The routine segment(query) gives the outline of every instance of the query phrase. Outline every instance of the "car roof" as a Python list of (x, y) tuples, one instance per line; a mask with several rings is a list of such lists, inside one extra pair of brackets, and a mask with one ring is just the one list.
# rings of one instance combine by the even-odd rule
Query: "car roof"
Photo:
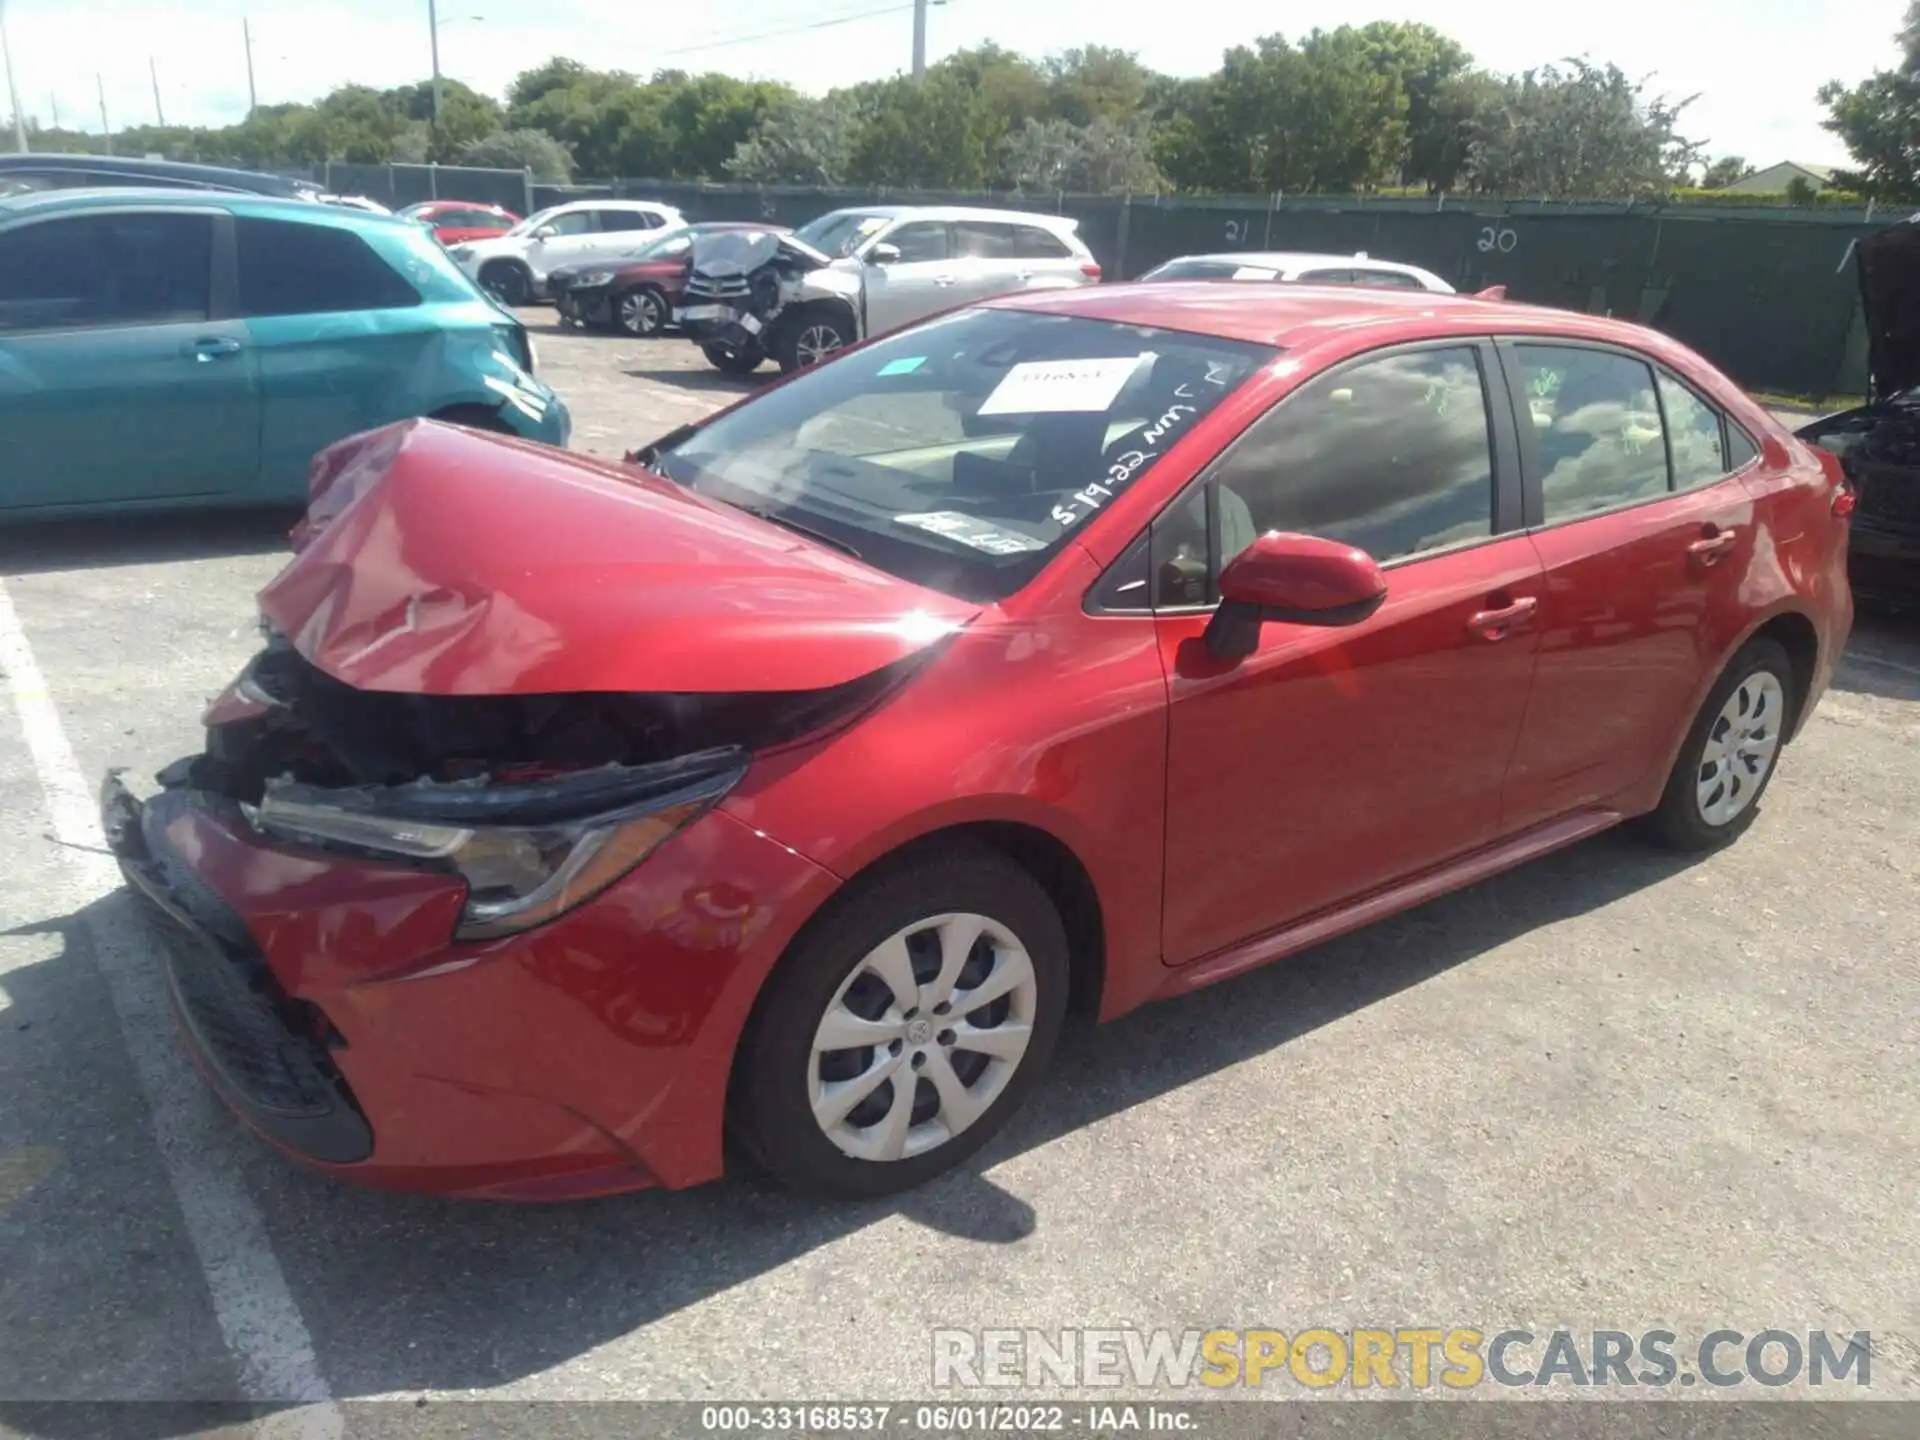
[(1453, 293), (1335, 286), (1225, 286), (1213, 281), (1178, 280), (1140, 282), (1018, 293), (983, 302), (992, 307), (1080, 317), (1194, 333), (1288, 349), (1301, 348), (1338, 332), (1371, 329), (1383, 332), (1382, 344), (1426, 335), (1514, 333), (1540, 333), (1619, 344), (1665, 353), (1677, 348), (1666, 337), (1643, 327), (1597, 316)]
[(1077, 229), (1078, 219), (1052, 212), (1029, 212), (1008, 209), (953, 205), (877, 204), (841, 207), (837, 212), (891, 218), (922, 216), (930, 219), (999, 221), (1036, 224), (1057, 231), (1071, 231)]
[(308, 223), (333, 224), (356, 228), (391, 226), (412, 228), (412, 222), (399, 217), (349, 207), (258, 194), (173, 187), (114, 186), (110, 187), (38, 190), (0, 198), (0, 219), (101, 209), (183, 208), (220, 209), (257, 218), (282, 218)]
[(544, 209), (559, 209), (577, 206), (590, 206), (604, 208), (628, 208), (679, 213), (676, 207), (661, 201), (608, 197), (586, 197), (560, 201)]
[(231, 188), (251, 193), (296, 195), (303, 190), (316, 191), (320, 188), (308, 181), (239, 168), (136, 157), (65, 153), (27, 153), (0, 156), (0, 180), (11, 174), (45, 173), (67, 175), (82, 174), (115, 175), (212, 188)]

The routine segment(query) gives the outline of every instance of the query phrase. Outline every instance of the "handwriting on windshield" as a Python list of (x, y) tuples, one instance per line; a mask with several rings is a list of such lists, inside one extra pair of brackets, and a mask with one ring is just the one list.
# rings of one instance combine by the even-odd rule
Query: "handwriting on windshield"
[(1070, 528), (1099, 510), (1142, 470), (1162, 453), (1168, 442), (1199, 412), (1196, 406), (1184, 402), (1193, 398), (1190, 388), (1183, 383), (1173, 392), (1178, 398), (1159, 416), (1138, 433), (1134, 445), (1110, 461), (1103, 479), (1074, 491), (1066, 501), (1055, 505), (1051, 512), (1054, 522), (1065, 528)]

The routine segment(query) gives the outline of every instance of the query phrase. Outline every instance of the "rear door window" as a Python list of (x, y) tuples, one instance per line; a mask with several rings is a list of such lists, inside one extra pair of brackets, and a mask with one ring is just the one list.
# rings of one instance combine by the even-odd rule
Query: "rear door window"
[(1072, 258), (1074, 251), (1058, 234), (1037, 225), (1018, 225), (1011, 228), (1015, 231), (1014, 241), (1016, 255), (1021, 258), (1048, 259), (1061, 259)]
[(1353, 283), (1354, 273), (1351, 269), (1320, 269), (1303, 272), (1297, 278), (1299, 283), (1315, 284), (1344, 285)]
[(353, 231), (324, 225), (238, 217), (236, 224), (240, 309), (244, 316), (261, 317), (404, 308), (420, 304), (420, 293)]
[(1403, 272), (1375, 269), (1356, 268), (1352, 273), (1353, 283), (1360, 285), (1410, 289), (1420, 289), (1424, 288), (1417, 279)]
[(955, 221), (952, 229), (954, 253), (958, 258), (1003, 259), (1021, 253), (1015, 227), (1005, 224), (972, 220)]
[(1522, 435), (1523, 447), (1530, 442), (1542, 490), (1546, 524), (1659, 496), (1670, 491), (1666, 438), (1652, 370), (1644, 361), (1616, 352), (1594, 349), (1523, 344), (1514, 347), (1531, 436)]
[(113, 214), (90, 214), (23, 225), (0, 234), (0, 332), (178, 323), (205, 320), (210, 314), (212, 217), (137, 210)]

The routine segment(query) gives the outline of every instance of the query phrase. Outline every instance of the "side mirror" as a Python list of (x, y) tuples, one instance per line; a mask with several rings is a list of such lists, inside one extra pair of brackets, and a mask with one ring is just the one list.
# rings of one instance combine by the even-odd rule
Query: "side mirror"
[(1375, 613), (1386, 598), (1388, 583), (1377, 562), (1365, 552), (1339, 542), (1300, 534), (1270, 533), (1260, 537), (1227, 564), (1219, 579), (1221, 602), (1205, 632), (1206, 648), (1217, 659), (1239, 659), (1257, 648), (1260, 626), (1267, 621), (1330, 627), (1357, 624)]
[(889, 265), (899, 262), (902, 257), (899, 247), (890, 243), (883, 242), (872, 246), (867, 257), (869, 262), (876, 265)]
[(557, 229), (551, 225), (542, 225), (533, 232), (532, 239), (541, 241), (553, 238), (558, 234)]

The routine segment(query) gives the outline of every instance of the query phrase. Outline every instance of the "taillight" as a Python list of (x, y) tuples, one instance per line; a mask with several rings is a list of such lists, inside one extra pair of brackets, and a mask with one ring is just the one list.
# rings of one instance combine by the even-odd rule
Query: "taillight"
[(1082, 263), (1080, 268), (1083, 275), (1092, 281), (1099, 282), (1102, 278), (1103, 273), (1102, 268), (1097, 262), (1088, 261)]
[(1843, 483), (1842, 487), (1834, 493), (1831, 508), (1832, 514), (1837, 518), (1847, 518), (1853, 514), (1857, 505), (1857, 498), (1855, 492)]

